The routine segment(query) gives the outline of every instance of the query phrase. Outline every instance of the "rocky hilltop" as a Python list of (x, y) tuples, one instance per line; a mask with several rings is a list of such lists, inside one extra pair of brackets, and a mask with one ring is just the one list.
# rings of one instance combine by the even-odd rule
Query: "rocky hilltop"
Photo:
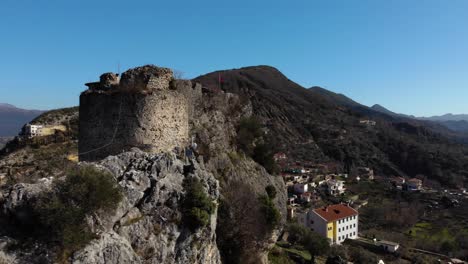
[[(88, 166), (111, 173), (113, 180), (123, 192), (123, 198), (115, 210), (109, 213), (99, 211), (88, 213), (85, 226), (96, 235), (85, 246), (66, 251), (56, 242), (33, 235), (25, 242), (24, 234), (36, 234), (41, 225), (36, 223), (31, 226), (31, 221), (36, 219), (35, 206), (38, 200), (63, 181), (67, 182), (70, 178), (67, 171), (22, 183), (10, 182), (3, 186), (0, 204), (1, 210), (3, 258), (9, 263), (51, 263), (59, 260), (74, 263), (267, 263), (267, 255), (279, 235), (286, 218), (286, 189), (282, 178), (271, 174), (238, 147), (239, 127), (243, 120), (252, 116), (252, 102), (234, 94), (204, 87), (198, 82), (174, 79), (170, 69), (149, 65), (129, 70), (120, 76), (112, 73), (103, 74), (98, 82), (87, 84), (88, 88), (80, 97), (79, 122), (79, 157), (81, 161), (75, 170)], [(203, 187), (197, 192), (213, 202), (213, 209), (206, 209), (209, 214), (208, 221), (197, 211), (188, 211), (205, 224), (193, 229), (184, 219), (187, 212), (183, 202), (190, 194), (186, 181), (196, 179)], [(268, 198), (272, 203), (262, 204), (267, 196), (267, 187), (276, 189), (276, 197)], [(265, 210), (272, 210), (278, 214), (273, 223), (267, 218)], [(14, 246), (24, 244), (21, 248)]]

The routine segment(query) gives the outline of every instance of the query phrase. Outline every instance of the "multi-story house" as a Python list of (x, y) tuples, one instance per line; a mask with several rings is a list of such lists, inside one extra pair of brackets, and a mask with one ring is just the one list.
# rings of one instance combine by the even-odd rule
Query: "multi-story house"
[(331, 195), (335, 196), (343, 194), (345, 192), (344, 181), (338, 180), (328, 180), (326, 183), (325, 188), (326, 186), (326, 191)]
[(356, 210), (349, 206), (344, 204), (337, 204), (310, 210), (302, 220), (304, 224), (315, 232), (328, 239), (331, 244), (340, 244), (347, 239), (356, 239), (358, 236), (358, 218), (359, 214)]
[(43, 126), (39, 125), (35, 125), (27, 124), (24, 128), (24, 134), (30, 138), (36, 137), (37, 136), (41, 136), (42, 134), (42, 132)]

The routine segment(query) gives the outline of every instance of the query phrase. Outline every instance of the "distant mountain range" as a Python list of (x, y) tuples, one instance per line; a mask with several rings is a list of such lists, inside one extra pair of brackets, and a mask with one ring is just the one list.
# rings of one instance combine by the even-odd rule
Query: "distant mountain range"
[(21, 127), (25, 124), (29, 122), (39, 115), (45, 111), (38, 110), (28, 110), (19, 108), (10, 104), (0, 103), (0, 137), (11, 137), (17, 135), (20, 131)]
[(468, 114), (453, 114), (449, 113), (441, 116), (424, 117), (420, 117), (418, 118), (424, 120), (437, 121), (468, 121)]
[(468, 133), (468, 114), (456, 114), (458, 115), (450, 114), (446, 114), (441, 116), (423, 117), (416, 117), (411, 115), (407, 115), (395, 113), (382, 106), (377, 103), (370, 108), (376, 111), (390, 115), (394, 117), (398, 117), (414, 119), (432, 122), (443, 126), (455, 132)]

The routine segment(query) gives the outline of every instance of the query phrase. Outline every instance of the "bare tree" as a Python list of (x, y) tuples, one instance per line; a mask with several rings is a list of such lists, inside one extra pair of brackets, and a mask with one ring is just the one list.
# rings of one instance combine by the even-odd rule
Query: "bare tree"
[(174, 79), (184, 79), (184, 73), (185, 72), (174, 69), (173, 71), (173, 75)]
[(224, 188), (223, 197), (218, 220), (219, 225), (217, 229), (218, 237), (218, 243), (222, 250), (223, 257), (226, 263), (256, 263), (256, 256), (262, 243), (265, 239), (269, 232), (267, 228), (267, 224), (264, 217), (256, 194), (253, 190), (251, 186), (243, 182), (235, 181), (229, 183), (229, 188)]

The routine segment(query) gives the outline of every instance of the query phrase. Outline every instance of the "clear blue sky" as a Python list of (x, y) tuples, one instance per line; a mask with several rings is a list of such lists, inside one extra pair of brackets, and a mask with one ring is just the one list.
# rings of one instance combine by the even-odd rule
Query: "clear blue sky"
[(276, 67), (291, 79), (306, 87), (317, 85), (342, 93), (366, 105), (379, 103), (397, 112), (418, 115), (430, 115), (448, 113), (468, 113), (468, 0), (331, 0), (257, 1), (253, 0), (223, 1), (127, 1), (79, 0), (75, 1), (53, 0), (5, 0), (0, 2), (0, 102), (12, 103), (20, 107), (46, 109), (77, 105), (80, 92), (85, 89), (84, 82), (95, 81), (102, 72), (116, 71), (119, 62), (122, 70), (149, 63), (170, 67), (184, 72), (186, 78), (217, 70), (264, 64)]

